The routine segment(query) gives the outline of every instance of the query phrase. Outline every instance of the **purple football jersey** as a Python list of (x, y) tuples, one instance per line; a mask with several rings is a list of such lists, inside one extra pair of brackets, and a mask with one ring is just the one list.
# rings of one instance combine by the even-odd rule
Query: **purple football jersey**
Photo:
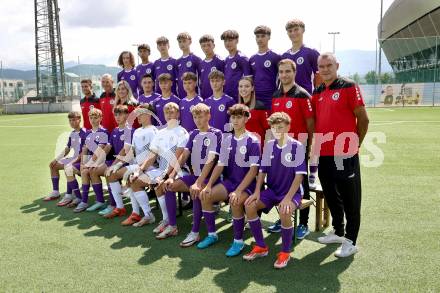
[(258, 53), (252, 56), (249, 61), (251, 68), (255, 87), (256, 99), (262, 101), (264, 105), (265, 109), (271, 109), (271, 104), (272, 96), (275, 91), (277, 87), (278, 64), (281, 59), (279, 55), (270, 50), (263, 54)]
[(136, 70), (136, 69), (129, 70), (131, 71), (121, 70), (117, 75), (117, 81), (125, 80), (129, 84), (133, 94), (133, 96), (137, 98), (138, 96), (138, 90), (137, 92), (139, 82), (138, 77)]
[[(259, 166), (261, 153), (260, 140), (249, 132), (245, 132), (240, 138), (236, 138), (233, 134), (224, 134), (218, 164), (225, 167), (223, 172), (224, 178), (234, 183), (239, 184), (245, 177), (251, 166)], [(255, 186), (255, 180), (251, 185)]]
[[(305, 148), (300, 142), (293, 139), (294, 138), (288, 137), (286, 144), (282, 147), (279, 146), (276, 140), (271, 140), (265, 143), (261, 161), (260, 172), (267, 173), (267, 186), (277, 194), (281, 199), (286, 195), (290, 188), (296, 174), (300, 174), (307, 175), (307, 172), (305, 158)], [(301, 192), (303, 187), (301, 185), (299, 192)]]
[(196, 129), (196, 126), (192, 115), (191, 110), (194, 106), (200, 103), (203, 103), (203, 99), (199, 96), (197, 96), (190, 100), (186, 97), (181, 100), (179, 105), (180, 107), (180, 125), (185, 128), (188, 132), (190, 132), (195, 129)]
[(176, 90), (177, 88), (177, 84), (176, 86), (177, 78), (177, 66), (176, 59), (169, 57), (169, 58), (165, 60), (159, 59), (161, 58), (157, 59), (154, 63), (155, 81), (155, 91), (160, 94), (161, 94), (161, 90), (159, 86), (159, 82), (158, 78), (161, 74), (165, 73), (169, 73), (171, 75), (173, 83), (172, 87), (172, 91), (176, 96), (177, 92)]
[(153, 125), (156, 125), (161, 126), (166, 125), (167, 121), (166, 123), (164, 112), (163, 110), (165, 105), (170, 102), (174, 102), (178, 105), (180, 104), (180, 100), (177, 96), (173, 95), (169, 96), (171, 97), (165, 98), (162, 96), (159, 97), (153, 101), (153, 105), (155, 109), (156, 113), (157, 118), (158, 117), (160, 124), (156, 121), (154, 122), (158, 123)]
[(303, 45), (298, 51), (294, 52), (290, 49), (282, 55), (282, 59), (289, 59), (293, 60), (296, 64), (296, 73), (295, 82), (306, 90), (311, 95), (313, 91), (313, 80), (314, 74), (318, 71), (318, 67), (317, 62), (319, 56), (319, 52)]
[(229, 124), (229, 116), (227, 112), (230, 107), (235, 104), (234, 99), (224, 93), (220, 98), (216, 98), (212, 96), (205, 100), (204, 99), (204, 103), (210, 107), (210, 111), (211, 117), (210, 122), (209, 122), (211, 126), (218, 129), (222, 131), (230, 131)]
[(141, 94), (138, 99), (139, 104), (143, 104), (150, 103), (150, 105), (153, 101), (161, 96), (160, 94), (154, 92), (150, 95), (146, 96), (145, 94)]
[[(183, 85), (182, 77), (185, 72), (190, 72), (194, 73), (198, 76), (200, 76), (199, 67), (200, 69), (201, 58), (197, 56), (192, 53), (188, 54), (190, 55), (180, 57), (177, 61), (177, 69), (178, 91), (178, 98), (182, 98), (187, 96), (186, 90), (185, 92)], [(198, 93), (198, 89), (196, 89), (196, 93)]]
[(98, 146), (103, 145), (105, 145), (109, 143), (109, 136), (108, 132), (105, 128), (101, 127), (99, 127), (96, 131), (90, 130), (88, 130), (87, 135), (87, 137), (85, 141), (85, 146), (87, 147), (88, 151), (87, 155), (92, 155), (96, 150)]
[(78, 131), (72, 131), (69, 137), (66, 147), (75, 149), (74, 150), (75, 156), (78, 156), (81, 152), (83, 146), (84, 146), (88, 133), (86, 129), (82, 128)]
[(150, 63), (144, 64), (142, 63), (136, 66), (136, 70), (139, 84), (138, 85), (138, 91), (139, 95), (142, 94), (143, 94), (143, 89), (141, 84), (142, 80), (142, 77), (146, 74), (151, 74), (153, 78), (153, 82), (155, 80), (154, 69), (154, 65), (152, 62), (148, 62)]
[(189, 139), (185, 147), (191, 154), (190, 158), (187, 163), (191, 168), (193, 175), (200, 176), (202, 170), (208, 158), (208, 154), (211, 153), (219, 154), (221, 145), (222, 137), (222, 132), (216, 128), (210, 127), (207, 132), (202, 132), (198, 129), (194, 129), (190, 134)]
[(199, 79), (200, 95), (203, 99), (207, 99), (208, 98), (213, 94), (210, 83), (209, 79), (209, 75), (211, 71), (219, 70), (220, 71), (224, 72), (224, 61), (220, 59), (216, 54), (212, 59), (208, 60), (202, 60), (200, 64), (200, 74)]
[(122, 128), (116, 127), (112, 132), (109, 139), (109, 142), (112, 147), (111, 153), (110, 151), (107, 161), (108, 160), (114, 160), (116, 155), (117, 156), (124, 147), (124, 144), (128, 144), (131, 145), (132, 138), (134, 130), (133, 128)]
[(224, 92), (230, 96), (234, 99), (237, 104), (238, 102), (238, 84), (240, 79), (244, 76), (248, 76), (252, 74), (248, 58), (240, 52), (236, 52), (238, 53), (234, 56), (230, 56), (226, 57), (225, 62), (225, 67), (224, 71), (225, 77), (225, 83)]

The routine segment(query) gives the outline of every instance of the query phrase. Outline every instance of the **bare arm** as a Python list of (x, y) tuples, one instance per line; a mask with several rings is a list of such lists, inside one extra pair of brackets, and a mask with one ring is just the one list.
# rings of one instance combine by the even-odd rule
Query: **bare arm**
[(357, 119), (357, 129), (359, 137), (359, 145), (360, 147), (362, 143), (368, 130), (369, 120), (368, 115), (364, 106), (359, 106), (354, 109), (354, 113)]

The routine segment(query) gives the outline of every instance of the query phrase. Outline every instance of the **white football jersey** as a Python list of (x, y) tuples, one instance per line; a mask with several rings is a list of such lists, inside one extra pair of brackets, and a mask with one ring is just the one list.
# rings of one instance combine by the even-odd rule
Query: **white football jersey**
[(184, 148), (189, 138), (188, 132), (182, 127), (179, 125), (173, 128), (164, 128), (159, 130), (157, 134), (151, 143), (150, 148), (153, 151), (159, 156), (158, 161), (160, 170), (167, 170), (169, 163), (176, 159), (175, 155), (177, 148)]
[(134, 150), (135, 158), (135, 163), (141, 164), (147, 157), (150, 151), (151, 144), (154, 138), (158, 132), (157, 128), (151, 125), (144, 128), (143, 127), (139, 128), (134, 131), (133, 136), (132, 142)]

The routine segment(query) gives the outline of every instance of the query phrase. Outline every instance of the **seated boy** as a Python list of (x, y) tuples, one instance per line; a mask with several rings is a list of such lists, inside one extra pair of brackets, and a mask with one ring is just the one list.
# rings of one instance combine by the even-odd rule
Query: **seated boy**
[[(208, 106), (202, 103), (200, 103), (192, 107), (191, 111), (195, 124), (198, 127), (190, 133), (189, 138), (184, 150), (179, 158), (179, 166), (183, 167), (188, 161), (191, 168), (191, 174), (176, 179), (179, 170), (173, 169), (168, 178), (164, 183), (165, 198), (170, 198), (170, 206), (167, 200), (167, 208), (176, 209), (175, 200), (175, 192), (190, 192), (193, 202), (193, 221), (192, 230), (180, 244), (181, 247), (189, 247), (199, 241), (199, 232), (202, 215), (202, 208), (199, 196), (200, 191), (205, 185), (219, 154), (222, 136), (222, 132), (214, 128), (209, 125), (210, 115), (210, 110)], [(168, 214), (170, 226), (175, 223), (175, 219), (170, 219), (171, 215), (175, 217), (176, 212), (174, 211)], [(163, 237), (160, 233), (157, 237)]]
[[(105, 205), (101, 177), (104, 176), (107, 168), (117, 164), (122, 166), (126, 162), (122, 160), (126, 157), (126, 150), (131, 144), (133, 129), (127, 126), (128, 107), (124, 105), (118, 105), (113, 110), (116, 121), (118, 125), (111, 133), (109, 139), (109, 143), (105, 146), (104, 150), (107, 155), (106, 163), (90, 169), (90, 175), (93, 189), (96, 195), (96, 200), (95, 204), (88, 208), (87, 211), (94, 211), (102, 209)], [(110, 208), (114, 203), (114, 199), (111, 193), (111, 189), (109, 187), (110, 199)], [(114, 208), (109, 209), (108, 214)]]
[[(85, 141), (87, 133), (86, 129), (81, 127), (81, 113), (76, 111), (72, 111), (68, 113), (68, 117), (70, 126), (73, 130), (70, 135), (67, 144), (62, 153), (57, 156), (49, 165), (52, 183), (52, 192), (42, 200), (47, 201), (58, 199), (60, 197), (59, 186), (59, 171), (63, 169), (65, 165), (69, 164), (71, 165), (75, 164), (79, 167), (80, 156), (81, 150)], [(64, 196), (57, 205), (62, 206), (71, 202), (73, 199), (71, 184), (67, 184), (67, 190)], [(73, 148), (75, 154), (70, 158), (65, 158)], [(75, 192), (80, 196), (78, 187)], [(79, 186), (77, 182), (75, 186)]]
[[(116, 203), (116, 207), (109, 213), (103, 216), (110, 219), (116, 217), (125, 215), (126, 213), (122, 198), (122, 188), (120, 182), (121, 178), (127, 180), (130, 174), (140, 166), (146, 159), (150, 151), (150, 145), (153, 139), (157, 134), (157, 128), (151, 124), (151, 116), (153, 112), (153, 106), (150, 104), (144, 104), (137, 107), (135, 111), (137, 115), (137, 119), (142, 126), (133, 131), (132, 146), (129, 152), (129, 156), (134, 154), (134, 160), (128, 160), (131, 164), (124, 167), (121, 161), (113, 165), (106, 170), (106, 175)], [(140, 227), (148, 223), (152, 223), (156, 220), (151, 212), (147, 195), (144, 190), (138, 190), (134, 191), (129, 187), (127, 191), (130, 195), (133, 210), (132, 214), (125, 220), (121, 224), (125, 226), (131, 225)], [(140, 207), (144, 213), (143, 219), (140, 215)]]
[[(132, 183), (132, 188), (134, 192), (144, 192), (145, 187), (154, 187), (162, 211), (163, 219), (153, 231), (157, 234), (159, 239), (177, 235), (177, 230), (175, 222), (175, 209), (171, 206), (176, 204), (175, 195), (172, 199), (164, 196), (163, 184), (158, 184), (163, 182), (169, 175), (173, 169), (177, 165), (177, 161), (176, 157), (180, 156), (188, 140), (188, 134), (186, 130), (178, 124), (179, 114), (179, 105), (170, 101), (163, 109), (165, 118), (167, 122), (166, 127), (160, 130), (154, 138), (150, 146), (150, 153), (139, 169), (133, 171), (133, 175), (130, 180)], [(159, 165), (157, 168), (152, 167), (157, 160)]]
[[(285, 112), (275, 112), (268, 119), (269, 124), (273, 132), (274, 140), (269, 140), (265, 145), (262, 158), (255, 191), (245, 202), (246, 215), (253, 235), (256, 243), (251, 252), (243, 256), (244, 259), (250, 261), (256, 258), (267, 256), (269, 251), (264, 241), (260, 219), (257, 211), (262, 210), (267, 213), (276, 205), (278, 204), (281, 222), (282, 251), (278, 254), (277, 259), (273, 266), (276, 268), (284, 268), (290, 259), (290, 255), (293, 230), (291, 217), (295, 210), (300, 206), (303, 194), (303, 190), (302, 186), (303, 176), (307, 174), (305, 159), (305, 153), (304, 146), (299, 142), (289, 136), (289, 132), (291, 119)], [(261, 192), (261, 186), (267, 176), (267, 188)]]
[[(250, 111), (248, 107), (242, 104), (236, 104), (230, 108), (228, 112), (231, 117), (231, 121), (233, 129), (233, 134), (226, 134), (223, 139), (219, 160), (212, 173), (208, 182), (200, 194), (205, 222), (207, 226), (208, 236), (196, 246), (200, 249), (204, 249), (212, 245), (218, 241), (215, 225), (215, 212), (213, 207), (214, 203), (225, 201), (229, 201), (231, 205), (233, 220), (234, 240), (226, 255), (233, 256), (239, 255), (244, 246), (243, 238), (243, 234), (245, 222), (244, 217), (244, 201), (254, 192), (255, 186), (255, 178), (258, 172), (261, 150), (259, 138), (246, 131), (245, 127), (246, 123), (249, 118)], [(218, 184), (215, 183), (223, 172), (223, 180)]]

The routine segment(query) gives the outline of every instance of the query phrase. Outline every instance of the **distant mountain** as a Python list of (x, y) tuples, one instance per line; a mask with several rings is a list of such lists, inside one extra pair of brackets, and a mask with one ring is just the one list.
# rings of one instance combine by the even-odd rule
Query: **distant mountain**
[[(365, 75), (368, 71), (375, 70), (376, 64), (376, 51), (352, 50), (342, 50), (336, 52), (337, 57), (340, 64), (339, 74), (343, 76), (347, 76), (351, 74), (357, 73), (361, 75)], [(382, 73), (387, 72), (392, 72), (392, 69), (387, 60), (384, 54), (382, 54), (382, 65), (381, 69)]]
[[(83, 64), (76, 65), (69, 67), (65, 67), (65, 72), (68, 72), (76, 74), (82, 77), (93, 76), (98, 76), (107, 73), (111, 74), (115, 79), (117, 74), (120, 69), (116, 67), (111, 67), (103, 65)], [(27, 70), (7, 69), (3, 69), (3, 75), (1, 78), (12, 79), (35, 80), (35, 70)]]
[[(375, 51), (355, 50), (343, 50), (335, 52), (340, 64), (339, 75), (346, 76), (356, 73), (362, 76), (366, 74), (368, 71), (375, 70), (376, 55)], [(109, 73), (115, 78), (117, 73), (120, 69), (117, 67), (113, 67), (104, 65), (84, 64), (75, 65), (77, 64), (74, 62), (70, 61), (65, 63), (65, 71), (68, 72), (74, 73), (82, 77), (85, 77), (93, 75), (97, 76)], [(35, 70), (3, 69), (3, 78), (12, 79), (35, 80)], [(388, 63), (385, 56), (382, 54), (382, 72), (392, 72), (392, 70)]]

